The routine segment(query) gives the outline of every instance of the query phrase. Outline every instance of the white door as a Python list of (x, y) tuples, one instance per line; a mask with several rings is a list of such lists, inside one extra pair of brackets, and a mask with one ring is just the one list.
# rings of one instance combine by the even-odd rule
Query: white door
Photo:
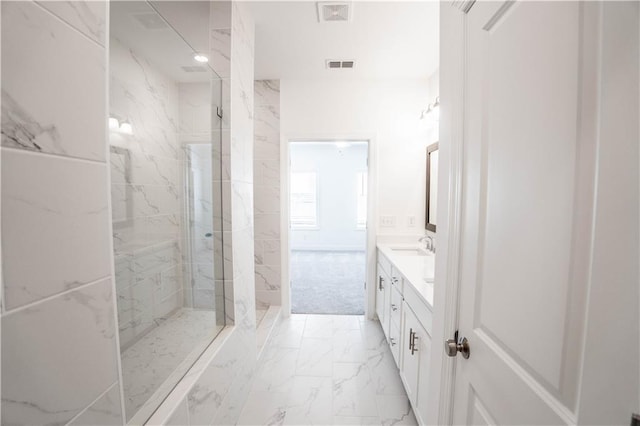
[[(593, 260), (593, 238), (598, 229), (593, 213), (600, 151), (597, 140), (600, 5), (575, 2), (476, 2), (466, 15), (464, 142), (459, 320), (459, 334), (469, 339), (471, 358), (456, 357), (453, 424), (569, 424), (581, 422), (584, 386), (595, 388), (598, 384), (583, 382), (586, 355), (585, 338), (593, 312), (588, 308)], [(603, 406), (621, 396), (628, 384), (621, 382), (619, 387), (603, 390)], [(638, 359), (637, 347), (631, 347), (625, 357)], [(637, 384), (637, 368), (629, 371), (629, 380)], [(637, 315), (635, 324), (619, 324), (637, 333)], [(631, 411), (619, 415), (628, 423)], [(637, 335), (629, 335), (629, 341), (637, 345)], [(616, 348), (606, 348), (616, 358)], [(637, 295), (631, 306), (637, 307)], [(609, 332), (620, 335), (613, 327)]]

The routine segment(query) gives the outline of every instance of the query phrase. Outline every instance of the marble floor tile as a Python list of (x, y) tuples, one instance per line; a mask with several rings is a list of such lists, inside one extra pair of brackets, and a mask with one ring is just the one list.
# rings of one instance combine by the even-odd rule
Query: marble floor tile
[(250, 425), (254, 426), (261, 425), (283, 425), (285, 419), (288, 399), (289, 395), (286, 393), (282, 393), (259, 391), (251, 391), (243, 408), (238, 421), (236, 425)]
[(417, 425), (417, 421), (411, 408), (408, 398), (405, 396), (397, 396), (385, 395), (376, 397), (379, 415), (382, 425), (388, 426), (395, 425)]
[(387, 347), (387, 351), (367, 351), (366, 360), (372, 379), (374, 388), (377, 395), (405, 395), (406, 393), (399, 375), (399, 371), (396, 365), (390, 350)]
[(340, 329), (336, 330), (332, 338), (333, 348), (333, 362), (361, 362), (365, 361), (365, 356), (366, 352), (363, 337), (359, 328), (354, 330), (346, 329)]
[(366, 417), (348, 417), (334, 416), (332, 424), (337, 426), (356, 425), (380, 425), (380, 419), (378, 416)]
[(304, 331), (304, 338), (331, 338), (333, 335), (333, 316), (329, 315), (308, 315)]
[(375, 425), (416, 424), (396, 366), (385, 340), (379, 323), (356, 316), (304, 315), (292, 315), (281, 322), (275, 332), (277, 337), (270, 341), (260, 365), (247, 402), (244, 406), (238, 425)]
[(286, 415), (284, 425), (326, 425), (332, 423), (332, 379), (328, 377), (316, 377), (296, 376), (294, 381), (287, 404)]
[(295, 348), (289, 348), (269, 347), (265, 353), (261, 364), (259, 368), (252, 388), (257, 391), (265, 391), (287, 393), (293, 385), (295, 377), (295, 367), (298, 357), (299, 349)]
[(292, 318), (283, 319), (278, 330), (277, 329), (270, 344), (270, 345), (275, 347), (292, 348), (300, 348), (304, 331), (306, 319), (300, 319), (298, 318), (294, 319)]
[(161, 386), (173, 387), (174, 383), (165, 383), (179, 366), (183, 366), (184, 360), (188, 357), (194, 359), (201, 352), (205, 345), (213, 339), (219, 328), (215, 327), (215, 312), (185, 308), (178, 311), (161, 324), (124, 351), (121, 355), (124, 396), (126, 417), (130, 419)]
[(360, 330), (361, 326), (361, 322), (364, 317), (363, 315), (333, 315), (332, 318), (333, 327), (334, 331), (337, 330), (346, 330), (344, 329), (353, 330)]
[(376, 404), (376, 395), (370, 373), (365, 362), (361, 363), (335, 363), (333, 367), (333, 414), (336, 416), (378, 416)]
[(301, 345), (298, 360), (296, 364), (296, 375), (318, 376), (329, 377), (332, 375), (332, 359), (333, 347), (331, 338), (309, 338), (303, 337)]

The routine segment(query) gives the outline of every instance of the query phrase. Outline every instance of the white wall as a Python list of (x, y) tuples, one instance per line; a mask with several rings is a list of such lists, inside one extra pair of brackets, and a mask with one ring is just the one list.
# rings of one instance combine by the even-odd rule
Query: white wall
[(290, 234), (292, 250), (365, 250), (366, 234), (365, 229), (357, 229), (357, 173), (367, 171), (367, 143), (352, 144), (348, 147), (338, 148), (333, 142), (309, 143), (290, 144), (291, 172), (317, 172), (318, 208), (318, 227), (314, 229), (294, 229)]
[[(426, 146), (431, 142), (425, 121), (419, 120), (420, 113), (433, 100), (429, 95), (429, 81), (425, 79), (384, 81), (376, 80), (281, 80), (281, 132), (283, 141), (302, 139), (347, 137), (374, 138), (378, 170), (377, 183), (377, 193), (378, 205), (375, 226), (379, 235), (390, 234), (424, 234), (425, 206), (425, 174)], [(395, 218), (395, 227), (380, 227), (380, 216), (391, 216)], [(407, 220), (412, 215), (415, 219), (415, 226), (409, 226)]]

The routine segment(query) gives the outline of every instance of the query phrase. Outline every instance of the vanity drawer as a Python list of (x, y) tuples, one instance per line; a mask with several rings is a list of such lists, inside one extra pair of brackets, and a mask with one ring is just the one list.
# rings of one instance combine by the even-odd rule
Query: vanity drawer
[(391, 322), (396, 324), (395, 325), (399, 329), (401, 322), (402, 299), (402, 295), (395, 285), (392, 285), (391, 295), (390, 299), (390, 312)]
[(404, 279), (400, 273), (396, 268), (392, 266), (391, 268), (391, 272), (390, 276), (391, 282), (397, 289), (400, 293), (402, 296), (404, 293)]
[(432, 314), (431, 310), (428, 306), (422, 299), (412, 285), (408, 284), (405, 289), (404, 300), (413, 312), (418, 320), (430, 336), (432, 333)]
[(402, 337), (399, 325), (392, 321), (391, 320), (389, 331), (389, 343), (391, 352), (395, 361), (397, 367), (400, 368), (400, 348), (402, 344)]
[(384, 271), (388, 276), (391, 276), (392, 271), (392, 267), (390, 261), (382, 254), (380, 250), (377, 250), (378, 263), (379, 265)]

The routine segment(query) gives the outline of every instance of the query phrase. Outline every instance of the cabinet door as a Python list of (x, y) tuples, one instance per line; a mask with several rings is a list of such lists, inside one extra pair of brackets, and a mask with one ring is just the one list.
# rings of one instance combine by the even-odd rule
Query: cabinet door
[(419, 364), (418, 386), (417, 403), (417, 409), (415, 413), (418, 420), (419, 424), (425, 424), (426, 416), (426, 412), (428, 401), (428, 392), (430, 364), (431, 337), (425, 330), (421, 328), (421, 333), (418, 337), (417, 346), (418, 346)]
[[(420, 357), (421, 349), (418, 344), (423, 340), (426, 333), (409, 307), (406, 302), (403, 302), (402, 314), (403, 318), (402, 325), (402, 344), (404, 345), (401, 351), (402, 359), (401, 377), (405, 385), (405, 389), (413, 407), (416, 407), (418, 388), (418, 384)], [(412, 343), (416, 341), (416, 347), (414, 348)]]

